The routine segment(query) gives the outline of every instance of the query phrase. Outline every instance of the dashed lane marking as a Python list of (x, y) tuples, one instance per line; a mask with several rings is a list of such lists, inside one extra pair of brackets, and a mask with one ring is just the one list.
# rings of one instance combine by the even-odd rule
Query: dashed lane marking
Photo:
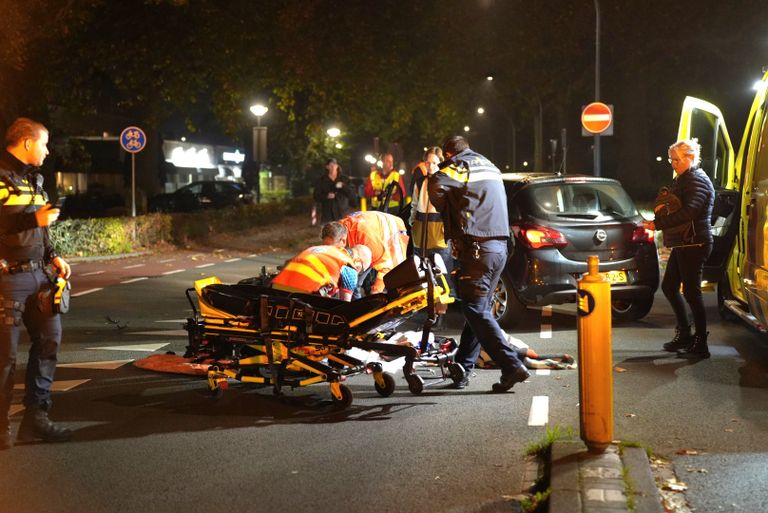
[(172, 262), (176, 260), (176, 258), (168, 258), (170, 259), (159, 260), (159, 263), (165, 263)]
[(161, 273), (164, 275), (169, 275), (179, 273), (185, 271), (185, 269), (178, 269), (174, 270), (168, 271)]
[(71, 297), (78, 297), (103, 290), (103, 288), (93, 288), (95, 289), (90, 289), (83, 291), (77, 293), (71, 294)]
[(122, 284), (128, 284), (148, 279), (148, 277), (138, 277), (132, 279), (126, 280), (119, 282)]
[(545, 426), (548, 422), (549, 399), (548, 396), (534, 396), (532, 399), (528, 423), (529, 426)]
[(135, 264), (127, 266), (124, 266), (123, 269), (131, 269), (145, 266), (145, 264), (143, 263), (138, 263), (140, 264)]
[(232, 258), (224, 261), (226, 262), (224, 263), (229, 263), (236, 262), (241, 260), (241, 258)]
[(167, 343), (156, 343), (152, 344), (135, 344), (131, 345), (111, 346), (89, 347), (87, 349), (101, 350), (122, 351), (154, 352), (163, 348), (169, 344)]
[(552, 325), (550, 324), (542, 324), (541, 327), (540, 334), (540, 338), (545, 339), (551, 339), (552, 337)]
[(64, 368), (90, 369), (107, 370), (114, 370), (124, 365), (133, 361), (134, 360), (113, 360), (109, 361), (78, 362), (72, 363), (63, 363), (57, 364), (57, 368), (61, 367)]
[(183, 319), (174, 319), (160, 320), (156, 320), (153, 322), (160, 323), (186, 323), (187, 319)]
[[(54, 392), (65, 392), (90, 381), (90, 379), (83, 379), (79, 380), (55, 380), (52, 385), (51, 390)], [(14, 385), (14, 390), (24, 390), (26, 386), (22, 383)]]
[(205, 264), (197, 265), (196, 268), (205, 268), (210, 267), (215, 265), (215, 263), (207, 263)]
[(179, 336), (188, 337), (188, 332), (183, 329), (178, 330), (165, 330), (151, 331), (135, 332), (131, 332), (131, 335), (156, 336)]
[(102, 270), (98, 270), (100, 271), (93, 271), (85, 273), (79, 274), (78, 276), (82, 277), (96, 275), (102, 274), (106, 271)]
[(536, 372), (537, 375), (548, 376), (551, 374), (551, 369), (537, 369)]

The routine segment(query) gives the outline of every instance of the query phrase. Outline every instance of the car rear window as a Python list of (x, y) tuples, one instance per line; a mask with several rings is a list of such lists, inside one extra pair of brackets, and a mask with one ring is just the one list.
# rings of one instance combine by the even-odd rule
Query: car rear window
[(526, 204), (522, 207), (533, 215), (546, 217), (551, 216), (560, 218), (570, 216), (595, 218), (603, 216), (616, 217), (631, 217), (639, 214), (631, 199), (618, 183), (608, 182), (584, 182), (556, 183), (532, 184), (521, 191), (521, 200)]

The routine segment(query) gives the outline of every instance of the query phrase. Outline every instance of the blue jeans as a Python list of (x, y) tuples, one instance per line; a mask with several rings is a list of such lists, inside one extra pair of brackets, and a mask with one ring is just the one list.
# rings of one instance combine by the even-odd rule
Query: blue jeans
[(510, 373), (522, 364), (515, 351), (506, 344), (506, 336), (490, 312), (491, 301), (507, 259), (507, 240), (489, 240), (478, 243), (479, 249), (476, 260), (474, 251), (471, 245), (460, 249), (457, 261), (458, 271), (456, 275), (457, 292), (465, 318), (465, 322), (455, 360), (467, 369), (473, 368), (482, 347), (501, 369), (503, 374)]
[(50, 396), (62, 334), (60, 318), (58, 314), (43, 314), (38, 307), (37, 293), (50, 283), (42, 269), (31, 272), (24, 272), (16, 274), (0, 274), (0, 351), (0, 421), (6, 418), (12, 398), (18, 345), (21, 332), (21, 322), (26, 327), (31, 343), (25, 381), (25, 391), (24, 404), (28, 407), (47, 407), (50, 402)]

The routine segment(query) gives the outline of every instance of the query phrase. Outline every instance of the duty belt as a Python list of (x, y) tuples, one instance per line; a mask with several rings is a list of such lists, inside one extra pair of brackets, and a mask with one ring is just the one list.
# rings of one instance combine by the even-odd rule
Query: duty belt
[(4, 260), (0, 260), (0, 272), (4, 274), (14, 274), (28, 272), (32, 272), (37, 270), (44, 269), (45, 265), (42, 261), (33, 260), (16, 262), (8, 262)]

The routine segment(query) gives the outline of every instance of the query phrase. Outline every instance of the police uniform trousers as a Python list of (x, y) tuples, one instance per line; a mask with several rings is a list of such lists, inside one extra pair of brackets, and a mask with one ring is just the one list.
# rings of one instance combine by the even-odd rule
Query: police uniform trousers
[(24, 404), (27, 408), (36, 407), (48, 408), (50, 404), (50, 396), (62, 334), (60, 314), (42, 313), (38, 307), (37, 293), (51, 283), (42, 269), (14, 274), (4, 273), (0, 276), (0, 353), (0, 420), (9, 410), (13, 391), (17, 352), (22, 324), (26, 327), (31, 343), (25, 381), (25, 391)]
[(468, 370), (473, 367), (482, 347), (501, 369), (503, 374), (511, 372), (522, 364), (515, 351), (506, 344), (506, 337), (491, 313), (491, 304), (494, 293), (507, 259), (507, 240), (491, 239), (477, 242), (461, 242), (456, 244), (458, 251), (456, 280), (457, 294), (461, 301), (462, 311), (465, 317), (465, 324), (461, 334), (459, 347), (454, 359)]

